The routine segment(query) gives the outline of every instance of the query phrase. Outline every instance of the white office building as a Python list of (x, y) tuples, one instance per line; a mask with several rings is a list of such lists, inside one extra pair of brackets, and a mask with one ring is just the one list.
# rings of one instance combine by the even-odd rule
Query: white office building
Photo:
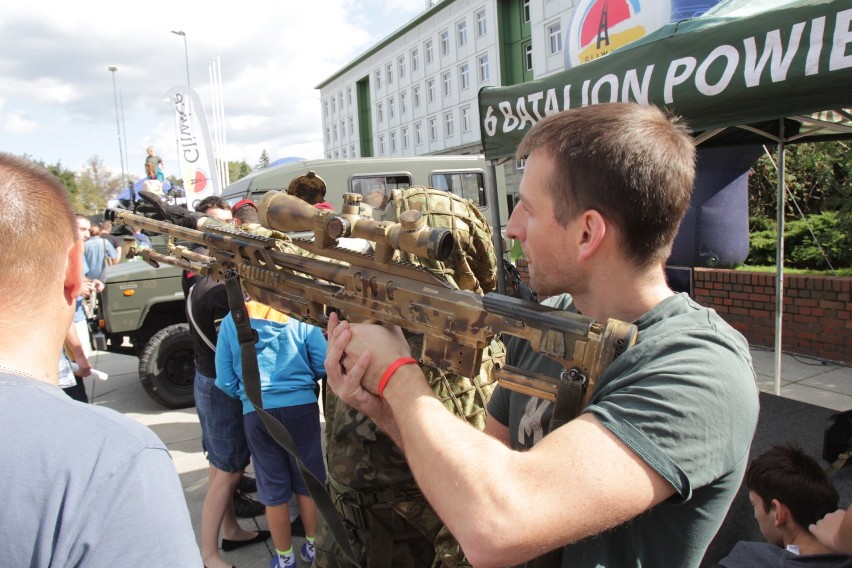
[(542, 77), (563, 69), (563, 28), (574, 8), (576, 0), (444, 0), (426, 7), (425, 11), (318, 85), (321, 95), (325, 158), (400, 157), (433, 154), (473, 154), (482, 152), (477, 94), (482, 87), (511, 85)]

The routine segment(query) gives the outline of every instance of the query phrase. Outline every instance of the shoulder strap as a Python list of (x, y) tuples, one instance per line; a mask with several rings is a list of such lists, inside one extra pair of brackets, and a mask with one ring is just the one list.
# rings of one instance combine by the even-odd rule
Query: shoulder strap
[(225, 283), (228, 294), (229, 307), (234, 321), (241, 350), (243, 384), (247, 398), (255, 409), (273, 439), (295, 459), (311, 496), (314, 500), (320, 513), (326, 522), (334, 539), (342, 551), (355, 567), (359, 565), (340, 516), (323, 484), (309, 470), (299, 456), (292, 438), (287, 430), (280, 422), (263, 410), (263, 406), (255, 344), (257, 340), (257, 333), (251, 327), (238, 274), (234, 271), (229, 269), (226, 273)]

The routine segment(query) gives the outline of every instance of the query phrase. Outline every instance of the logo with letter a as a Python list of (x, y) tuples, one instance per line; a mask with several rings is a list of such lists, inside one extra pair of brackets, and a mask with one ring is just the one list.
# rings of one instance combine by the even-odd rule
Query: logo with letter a
[[(543, 423), (545, 419), (544, 415), (551, 406), (551, 401), (532, 397), (528, 400), (518, 426), (517, 441), (522, 447), (529, 448), (538, 443), (543, 437), (545, 433), (545, 429)], [(548, 413), (547, 421), (551, 413)]]

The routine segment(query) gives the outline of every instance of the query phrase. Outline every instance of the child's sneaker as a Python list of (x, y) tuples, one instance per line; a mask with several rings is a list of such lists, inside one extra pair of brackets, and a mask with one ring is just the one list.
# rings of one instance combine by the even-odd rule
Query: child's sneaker
[(295, 555), (290, 556), (289, 562), (285, 562), (284, 558), (276, 554), (271, 558), (270, 568), (296, 568), (297, 565), (295, 559)]
[(302, 560), (306, 562), (310, 565), (312, 565), (314, 559), (315, 553), (314, 544), (310, 542), (305, 542), (302, 546), (300, 550), (300, 556)]

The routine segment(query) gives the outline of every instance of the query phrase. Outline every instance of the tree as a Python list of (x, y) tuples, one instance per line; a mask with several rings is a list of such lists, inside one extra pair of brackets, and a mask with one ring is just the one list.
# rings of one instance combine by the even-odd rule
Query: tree
[(261, 154), (259, 162), (255, 168), (255, 171), (257, 171), (268, 168), (270, 162), (268, 154), (265, 148)]
[(77, 183), (77, 177), (74, 172), (65, 168), (61, 165), (61, 161), (53, 165), (47, 165), (44, 161), (34, 160), (28, 155), (24, 154), (22, 157), (33, 161), (48, 170), (67, 190), (73, 207), (78, 211), (85, 211), (77, 201), (77, 197), (79, 190)]
[(90, 158), (84, 168), (78, 175), (77, 181), (78, 189), (77, 205), (84, 211), (93, 213), (101, 211), (105, 206), (107, 201), (117, 195), (122, 188), (121, 176), (114, 176), (108, 170), (104, 169), (102, 161), (96, 154)]
[[(849, 147), (841, 142), (824, 142), (792, 145), (787, 147), (785, 161), (785, 181), (788, 192), (785, 201), (785, 264), (795, 268), (828, 269), (828, 262), (835, 268), (852, 266), (852, 167)], [(764, 155), (756, 164), (749, 179), (750, 247), (748, 263), (758, 265), (775, 263), (777, 173), (773, 161)]]
[(238, 162), (229, 161), (228, 166), (230, 182), (232, 183), (249, 175), (252, 171), (250, 167), (245, 160)]

